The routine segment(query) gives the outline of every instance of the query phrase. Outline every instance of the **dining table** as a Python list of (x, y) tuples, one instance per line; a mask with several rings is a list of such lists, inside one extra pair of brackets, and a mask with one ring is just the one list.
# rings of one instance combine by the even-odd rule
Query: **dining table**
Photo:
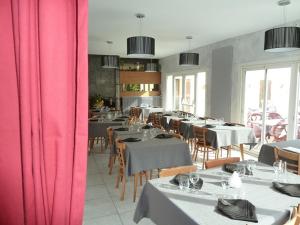
[(276, 142), (265, 144), (262, 145), (259, 153), (258, 160), (259, 161), (266, 164), (271, 165), (275, 162), (274, 148), (277, 147), (281, 149), (286, 149), (284, 148), (290, 147), (300, 149), (300, 140), (298, 139), (294, 139), (296, 140), (291, 140), (279, 142)]
[[(299, 197), (292, 197), (274, 189), (272, 183), (276, 177), (272, 166), (257, 162), (252, 176), (242, 176), (242, 185), (240, 188), (222, 187), (221, 180), (228, 179), (232, 176), (230, 173), (223, 171), (221, 167), (196, 171), (203, 182), (203, 187), (199, 190), (194, 190), (188, 189), (182, 190), (176, 185), (170, 182), (174, 177), (166, 177), (150, 180), (144, 185), (143, 190), (135, 210), (133, 221), (138, 224), (144, 218), (148, 218), (158, 225), (172, 224), (173, 225), (181, 225), (185, 224), (192, 225), (238, 225), (242, 224), (281, 225), (289, 219), (291, 207), (299, 205)], [(222, 214), (217, 208), (218, 200), (224, 200), (228, 201), (233, 199), (242, 199), (247, 200), (254, 205), (258, 221), (257, 223), (232, 219)], [(284, 182), (291, 183), (300, 183), (300, 177), (289, 172), (285, 175)]]
[(193, 131), (193, 127), (200, 127), (211, 126), (207, 127), (208, 131), (206, 137), (206, 141), (215, 148), (219, 148), (234, 145), (238, 145), (241, 152), (241, 157), (243, 161), (244, 157), (244, 144), (255, 145), (256, 141), (255, 135), (252, 128), (248, 127), (241, 126), (228, 123), (224, 123), (224, 121), (215, 120), (211, 119), (204, 120), (192, 118), (183, 118), (173, 115), (171, 116), (165, 116), (165, 123), (171, 124), (169, 126), (170, 128), (173, 120), (179, 120), (181, 121), (180, 125), (179, 130), (183, 137), (187, 140), (194, 138)]
[(136, 174), (143, 171), (148, 171), (160, 168), (165, 168), (189, 165), (192, 165), (192, 161), (188, 144), (184, 141), (173, 137), (171, 138), (156, 138), (157, 135), (167, 133), (158, 128), (144, 129), (140, 128), (142, 127), (132, 129), (132, 128), (128, 131), (115, 131), (118, 127), (114, 125), (114, 139), (119, 138), (117, 139), (123, 140), (127, 138), (136, 138), (140, 140), (136, 142), (124, 142), (126, 146), (125, 156), (126, 160), (126, 175), (129, 176)]

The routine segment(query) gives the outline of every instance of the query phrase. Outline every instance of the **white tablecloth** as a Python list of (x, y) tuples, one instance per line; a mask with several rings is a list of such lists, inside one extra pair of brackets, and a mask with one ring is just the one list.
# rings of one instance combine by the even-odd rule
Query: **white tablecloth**
[[(229, 174), (224, 172), (219, 168), (199, 171), (200, 175), (204, 182), (202, 189), (197, 193), (183, 192), (176, 186), (169, 183), (172, 177), (163, 178), (151, 180), (145, 185), (137, 206), (135, 213), (134, 220), (137, 224), (144, 216), (149, 218), (158, 225), (186, 225), (231, 225), (260, 224), (264, 225), (275, 224), (283, 224), (288, 218), (290, 212), (291, 206), (296, 206), (299, 202), (299, 198), (291, 197), (274, 190), (271, 186), (272, 180), (274, 176), (272, 167), (265, 165), (258, 166), (253, 177), (243, 179), (243, 185), (241, 189), (235, 189), (231, 188), (226, 190), (222, 189), (220, 182), (222, 176), (229, 176)], [(244, 198), (251, 202), (256, 208), (256, 212), (258, 219), (258, 223), (254, 223), (243, 221), (233, 220), (223, 215), (216, 209), (217, 203), (217, 199), (225, 195), (231, 196), (229, 198)], [(289, 174), (289, 183), (300, 183), (300, 177), (293, 174)]]

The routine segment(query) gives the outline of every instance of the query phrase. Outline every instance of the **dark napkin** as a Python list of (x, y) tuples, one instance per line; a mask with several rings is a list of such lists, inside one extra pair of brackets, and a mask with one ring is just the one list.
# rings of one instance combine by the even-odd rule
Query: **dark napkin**
[(217, 208), (223, 214), (228, 217), (235, 220), (249, 221), (252, 222), (258, 222), (256, 214), (256, 209), (254, 205), (248, 201), (247, 200), (239, 199), (218, 199), (218, 203)]
[(89, 121), (98, 121), (98, 119), (96, 118), (91, 118), (93, 119), (89, 119)]
[(164, 134), (160, 134), (155, 137), (155, 138), (164, 139), (171, 138), (174, 136), (171, 134), (166, 134), (162, 133)]
[(154, 127), (150, 125), (146, 125), (141, 128), (143, 129), (150, 129)]
[[(227, 172), (232, 173), (235, 171), (237, 171), (239, 165), (237, 164), (224, 164), (223, 166), (223, 170)], [(246, 165), (245, 166), (245, 175), (253, 175), (253, 173), (248, 169)]]
[(121, 116), (117, 118), (123, 119), (130, 118), (127, 116)]
[(202, 120), (206, 120), (205, 119), (204, 117), (198, 117), (198, 119)]
[[(189, 180), (189, 175), (187, 174), (177, 174), (175, 177), (170, 180), (170, 183), (175, 185), (179, 186), (179, 180), (181, 176), (187, 177)], [(200, 190), (202, 188), (203, 184), (203, 181), (200, 177), (199, 179), (195, 185), (194, 187), (193, 185), (190, 181), (189, 187), (191, 188), (194, 188)]]
[(128, 138), (121, 140), (124, 142), (138, 142), (142, 140), (138, 138), (134, 138), (130, 137), (132, 138)]
[(123, 119), (117, 119), (119, 118), (115, 119), (112, 121), (121, 122), (126, 121)]
[(116, 131), (128, 131), (130, 129), (125, 127), (122, 127), (114, 129)]
[(226, 126), (235, 126), (235, 124), (227, 122), (222, 125)]
[(272, 183), (274, 188), (279, 191), (290, 196), (295, 197), (300, 197), (300, 184), (292, 184), (284, 183), (274, 182)]
[(216, 126), (208, 124), (203, 126), (205, 128), (215, 128)]
[(173, 116), (170, 114), (164, 114), (161, 116)]
[(189, 119), (183, 119), (180, 121), (189, 121)]

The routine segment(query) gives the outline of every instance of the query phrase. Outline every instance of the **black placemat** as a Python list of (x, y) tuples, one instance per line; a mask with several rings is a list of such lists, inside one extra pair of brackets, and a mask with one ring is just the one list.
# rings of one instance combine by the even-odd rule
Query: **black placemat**
[(141, 128), (143, 129), (152, 129), (154, 127), (150, 125), (146, 125)]
[[(224, 164), (223, 166), (223, 170), (227, 172), (232, 173), (235, 171), (237, 171), (239, 166), (242, 166), (242, 164)], [(245, 167), (245, 175), (253, 175), (253, 173), (248, 169), (246, 165), (244, 165)]]
[(218, 199), (217, 209), (224, 215), (232, 219), (237, 220), (247, 221), (254, 222), (258, 222), (256, 214), (256, 209), (254, 205), (247, 200), (239, 199)]
[(129, 138), (124, 139), (121, 141), (126, 142), (138, 142), (142, 140), (138, 138), (133, 138), (131, 137)]
[(274, 188), (280, 192), (288, 195), (294, 197), (300, 197), (300, 184), (292, 184), (286, 183), (274, 182), (272, 183)]
[[(175, 185), (179, 186), (179, 181), (180, 177), (184, 176), (185, 177), (188, 179), (189, 179), (189, 175), (187, 174), (177, 174), (175, 177), (170, 180), (170, 183)], [(200, 190), (202, 188), (203, 184), (203, 181), (200, 177), (199, 179), (195, 185), (195, 187), (190, 181), (189, 188), (194, 188)]]
[(203, 128), (215, 128), (217, 126), (208, 124), (206, 125), (204, 125)]
[(115, 119), (112, 121), (119, 122), (124, 122), (126, 120), (122, 119), (117, 119), (119, 118)]
[(129, 128), (124, 127), (120, 127), (120, 128), (113, 129), (116, 131), (129, 131)]
[(163, 139), (173, 138), (173, 135), (171, 134), (159, 134), (154, 138)]

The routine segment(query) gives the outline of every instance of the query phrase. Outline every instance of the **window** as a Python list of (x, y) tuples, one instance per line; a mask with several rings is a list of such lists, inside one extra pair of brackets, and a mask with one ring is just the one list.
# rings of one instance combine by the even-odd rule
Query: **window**
[(166, 110), (183, 110), (183, 111), (195, 114), (198, 116), (204, 116), (205, 112), (206, 78), (206, 72), (191, 72), (184, 74), (168, 75), (166, 78)]
[(267, 65), (255, 68), (244, 68), (244, 95), (243, 114), (244, 122), (247, 126), (252, 127), (258, 142), (265, 143), (285, 141), (288, 139), (300, 138), (298, 128), (300, 123), (297, 119), (298, 111), (296, 102), (299, 101), (299, 96), (297, 89), (299, 89), (299, 63), (286, 63), (288, 64), (276, 65)]

